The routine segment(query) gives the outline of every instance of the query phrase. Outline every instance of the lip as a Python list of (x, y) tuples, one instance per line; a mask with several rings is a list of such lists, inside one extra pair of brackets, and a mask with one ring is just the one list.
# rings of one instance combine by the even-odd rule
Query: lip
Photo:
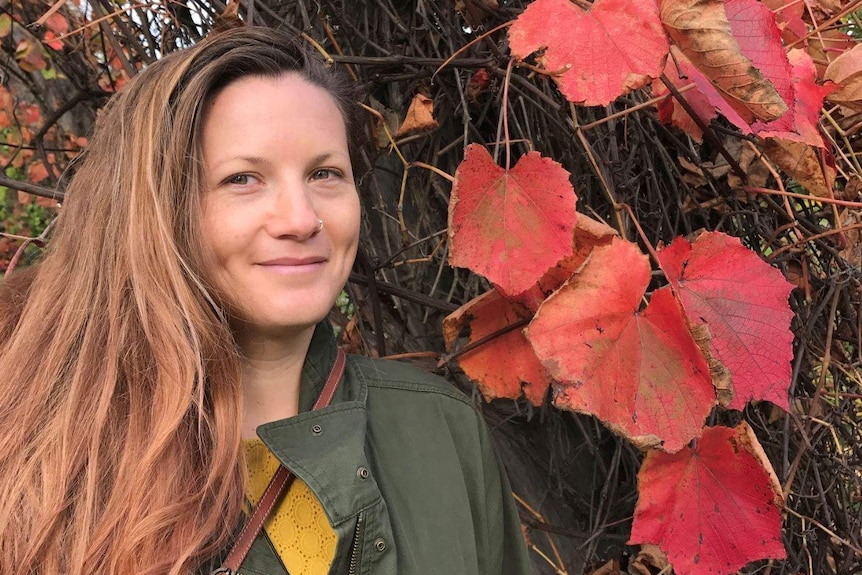
[(313, 273), (322, 268), (323, 264), (327, 261), (327, 258), (319, 256), (312, 256), (303, 258), (291, 257), (286, 257), (278, 258), (257, 263), (256, 265), (270, 272), (285, 276), (300, 274)]
[(322, 256), (311, 256), (302, 258), (292, 257), (282, 257), (260, 262), (256, 265), (271, 267), (299, 267), (322, 263), (328, 260), (327, 258)]

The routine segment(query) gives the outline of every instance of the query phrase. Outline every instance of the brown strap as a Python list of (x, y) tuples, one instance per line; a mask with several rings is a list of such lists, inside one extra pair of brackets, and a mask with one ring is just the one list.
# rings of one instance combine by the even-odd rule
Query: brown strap
[[(221, 574), (231, 575), (236, 574), (242, 562), (245, 558), (253, 542), (262, 529), (267, 518), (282, 494), (288, 489), (294, 478), (293, 474), (281, 464), (254, 509), (221, 567), (212, 572), (212, 575)], [(313, 411), (328, 405), (332, 398), (345, 369), (346, 361), (346, 353), (338, 348), (336, 359), (322, 391), (313, 407)]]

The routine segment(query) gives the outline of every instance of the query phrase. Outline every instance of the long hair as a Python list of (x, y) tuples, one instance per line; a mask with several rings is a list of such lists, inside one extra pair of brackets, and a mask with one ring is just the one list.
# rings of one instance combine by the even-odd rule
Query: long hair
[(328, 70), (293, 39), (270, 29), (243, 29), (228, 31), (150, 65), (106, 105), (79, 170), (67, 187), (67, 199), (42, 263), (15, 309), (0, 309), (0, 432), (0, 573), (179, 575), (195, 569), (228, 543), (240, 518), (244, 492), (240, 429), (242, 414), (239, 355), (219, 297), (206, 275), (208, 252), (200, 233), (200, 197), (203, 183), (200, 137), (204, 107), (219, 89), (239, 78), (251, 75), (273, 76), (292, 71), (329, 92), (340, 108), (355, 153), (354, 93), (345, 78)]

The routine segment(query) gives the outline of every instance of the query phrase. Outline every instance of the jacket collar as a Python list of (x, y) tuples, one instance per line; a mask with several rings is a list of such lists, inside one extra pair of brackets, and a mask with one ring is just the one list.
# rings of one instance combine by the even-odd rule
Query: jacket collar
[(359, 510), (374, 503), (381, 496), (371, 481), (366, 481), (358, 476), (357, 471), (368, 466), (365, 450), (367, 423), (366, 401), (367, 387), (362, 374), (349, 360), (342, 379), (329, 406), (313, 412), (311, 407), (322, 389), (336, 357), (337, 345), (330, 322), (326, 319), (316, 326), (303, 368), (300, 392), (300, 413), (293, 417), (264, 424), (257, 428), (257, 434), (277, 458), (312, 490), (326, 511), (332, 524), (336, 525), (355, 515)]
[[(301, 374), (299, 405), (299, 412), (303, 413), (311, 410), (324, 385), (335, 360), (337, 348), (334, 332), (328, 319), (324, 319), (315, 328), (303, 366)], [(339, 391), (344, 382), (339, 383)]]

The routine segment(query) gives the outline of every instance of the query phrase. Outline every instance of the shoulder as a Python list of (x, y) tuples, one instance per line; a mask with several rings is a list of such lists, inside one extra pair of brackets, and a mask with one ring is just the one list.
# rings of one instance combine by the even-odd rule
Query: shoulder
[(462, 406), (474, 412), (475, 406), (468, 396), (442, 377), (427, 372), (407, 363), (391, 360), (371, 358), (363, 356), (351, 355), (348, 362), (360, 375), (367, 385), (370, 395), (397, 395), (418, 400), (431, 399), (455, 406)]

